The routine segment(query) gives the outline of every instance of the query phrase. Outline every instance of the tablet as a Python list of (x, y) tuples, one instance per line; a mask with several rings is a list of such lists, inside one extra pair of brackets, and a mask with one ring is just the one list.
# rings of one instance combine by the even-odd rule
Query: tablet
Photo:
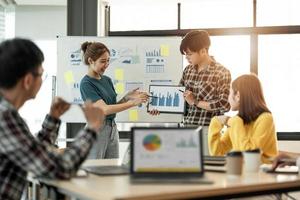
[(150, 85), (149, 88), (150, 99), (149, 102), (147, 109), (148, 112), (155, 109), (159, 111), (161, 113), (184, 113), (185, 109), (185, 100), (183, 96), (183, 92), (185, 91), (185, 87), (183, 86), (167, 85)]

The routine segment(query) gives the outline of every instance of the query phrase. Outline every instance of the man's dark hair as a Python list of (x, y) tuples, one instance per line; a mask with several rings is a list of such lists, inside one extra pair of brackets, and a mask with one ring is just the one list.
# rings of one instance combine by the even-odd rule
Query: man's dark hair
[(6, 40), (0, 44), (0, 88), (9, 89), (15, 86), (19, 80), (23, 77), (29, 72), (35, 73), (44, 60), (44, 56), (42, 52), (38, 46), (28, 39), (16, 38), (14, 39)]
[(202, 49), (204, 48), (208, 50), (210, 46), (210, 40), (208, 32), (203, 30), (196, 30), (190, 32), (185, 35), (181, 42), (180, 49), (181, 54), (184, 55), (185, 53), (188, 49), (193, 52), (197, 52)]

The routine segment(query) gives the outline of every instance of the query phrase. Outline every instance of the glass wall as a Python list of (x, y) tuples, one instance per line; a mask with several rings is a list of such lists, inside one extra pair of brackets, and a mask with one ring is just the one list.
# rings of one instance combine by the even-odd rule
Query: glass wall
[[(45, 115), (49, 112), (52, 99), (52, 76), (56, 76), (57, 56), (57, 49), (56, 40), (42, 40), (44, 41), (39, 40), (34, 42), (40, 47), (44, 54), (45, 60), (43, 64), (44, 72), (46, 75), (44, 79), (40, 90), (37, 95), (35, 99), (27, 102), (20, 110), (21, 116), (25, 118), (32, 132), (35, 133), (41, 129), (41, 125), (44, 119)], [(34, 114), (33, 112), (34, 109)]]
[(257, 0), (257, 26), (281, 26), (296, 25), (300, 25), (300, 14), (299, 10), (300, 6), (300, 1), (298, 0)]
[[(210, 50), (210, 54), (214, 56), (216, 60), (222, 64), (231, 71), (233, 79), (242, 74), (257, 71), (262, 83), (267, 102), (275, 118), (278, 132), (296, 132), (300, 134), (300, 115), (297, 111), (297, 107), (300, 97), (298, 90), (299, 81), (298, 76), (300, 69), (300, 59), (299, 55), (300, 49), (300, 0), (224, 0), (182, 0), (178, 2), (166, 1), (174, 11), (162, 12), (153, 12), (153, 9), (148, 9), (148, 5), (140, 8), (139, 13), (143, 13), (148, 16), (152, 15), (142, 28), (138, 26), (140, 30), (154, 30), (158, 28), (150, 24), (158, 24), (158, 22), (151, 18), (160, 19), (161, 28), (165, 30), (176, 29), (176, 19), (177, 3), (181, 3), (180, 22), (180, 30), (186, 33), (190, 29), (204, 29), (211, 33), (211, 38), (212, 42)], [(130, 29), (124, 27), (121, 20), (117, 20), (117, 16), (113, 13), (117, 6), (111, 5), (112, 15), (115, 15), (115, 20), (111, 21), (111, 31), (116, 30), (126, 31)], [(138, 17), (135, 12), (128, 12), (119, 8), (118, 13), (119, 16), (127, 15), (126, 18), (133, 17)], [(285, 26), (293, 26), (293, 34), (285, 34), (290, 29)], [(188, 64), (184, 58), (183, 68)], [(152, 2), (152, 3), (160, 7), (160, 3)], [(254, 27), (255, 21), (260, 30)], [(174, 30), (172, 34), (180, 34)], [(167, 25), (161, 25), (169, 22), (171, 23)], [(272, 29), (272, 26), (276, 26), (276, 28)], [(256, 5), (256, 9), (252, 6)]]
[(177, 3), (168, 1), (152, 1), (148, 2), (144, 1), (118, 1), (111, 3), (111, 11), (110, 20), (111, 24), (110, 29), (112, 31), (118, 31), (141, 30), (154, 30), (177, 29)]
[[(232, 78), (233, 79), (242, 74), (249, 73), (250, 71), (250, 37), (248, 36), (211, 36), (211, 46), (209, 50), (209, 54), (214, 57), (214, 59), (225, 67), (230, 70)], [(188, 64), (184, 56), (183, 61), (183, 68), (185, 68)]]
[(284, 132), (292, 132), (300, 130), (300, 115), (298, 106), (300, 101), (300, 92), (299, 88), (300, 82), (299, 76), (300, 72), (300, 58), (299, 54), (300, 50), (300, 34), (295, 34), (293, 35), (263, 35), (259, 36), (259, 56), (258, 54), (259, 68), (258, 75), (261, 80), (266, 98), (268, 104), (275, 117), (277, 131)]
[(183, 29), (204, 28), (210, 28), (241, 27), (245, 27), (252, 26), (252, 19), (253, 7), (252, 0), (192, 0), (187, 1), (182, 1), (182, 9), (181, 21)]

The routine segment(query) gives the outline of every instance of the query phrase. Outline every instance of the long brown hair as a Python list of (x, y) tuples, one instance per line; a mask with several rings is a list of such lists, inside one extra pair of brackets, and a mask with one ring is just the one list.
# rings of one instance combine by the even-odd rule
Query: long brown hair
[(90, 58), (94, 61), (95, 61), (100, 57), (106, 52), (110, 53), (109, 49), (102, 43), (98, 42), (91, 42), (85, 41), (81, 46), (81, 50), (83, 51), (84, 55), (84, 63), (87, 65), (89, 65), (88, 58)]
[(270, 111), (267, 107), (260, 82), (257, 76), (253, 74), (248, 74), (240, 76), (232, 82), (232, 88), (234, 92), (235, 93), (239, 92), (240, 94), (239, 110), (238, 114), (243, 120), (245, 124), (248, 124), (257, 119), (257, 118), (261, 113), (266, 112), (270, 112)]

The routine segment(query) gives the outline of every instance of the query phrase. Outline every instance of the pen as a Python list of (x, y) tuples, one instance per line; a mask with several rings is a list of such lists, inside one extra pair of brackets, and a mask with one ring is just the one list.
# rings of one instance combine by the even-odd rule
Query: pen
[(84, 105), (80, 103), (75, 103), (73, 102), (69, 104), (73, 105), (77, 105), (81, 107)]
[(148, 97), (155, 98), (159, 98), (157, 96), (147, 95)]
[(184, 93), (184, 91), (180, 89), (178, 90), (183, 93)]

